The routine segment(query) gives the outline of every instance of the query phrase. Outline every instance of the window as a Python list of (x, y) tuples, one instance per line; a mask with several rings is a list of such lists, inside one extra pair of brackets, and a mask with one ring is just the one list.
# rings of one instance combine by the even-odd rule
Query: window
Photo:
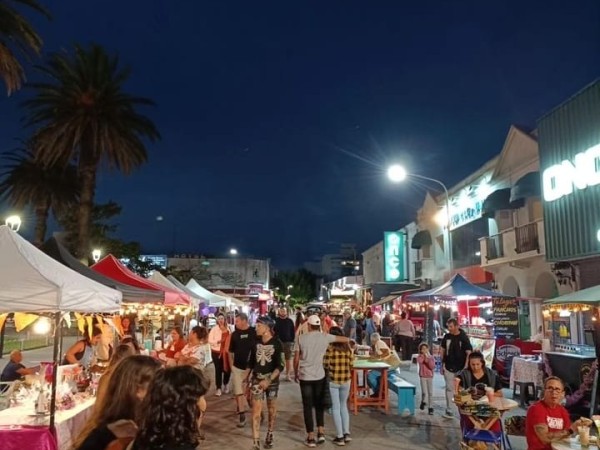
[(421, 247), (420, 254), (421, 259), (430, 259), (431, 257), (431, 245), (425, 245)]

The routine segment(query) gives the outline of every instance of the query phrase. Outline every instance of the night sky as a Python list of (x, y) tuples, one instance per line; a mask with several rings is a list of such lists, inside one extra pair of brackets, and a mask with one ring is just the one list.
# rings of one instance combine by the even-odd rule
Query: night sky
[[(380, 240), (383, 231), (398, 228), (413, 220), (426, 192), (417, 184), (391, 185), (384, 176), (387, 164), (402, 161), (410, 171), (455, 184), (500, 151), (511, 123), (533, 128), (538, 118), (600, 75), (600, 0), (549, 1), (321, 1), (275, 2), (171, 0), (41, 0), (54, 15), (51, 23), (28, 13), (45, 41), (45, 52), (68, 48), (74, 43), (98, 42), (119, 55), (134, 70), (127, 91), (154, 99), (158, 107), (142, 110), (156, 122), (164, 140), (149, 147), (149, 163), (129, 177), (104, 171), (99, 177), (96, 201), (114, 200), (123, 206), (119, 237), (140, 241), (145, 252), (186, 252), (224, 254), (233, 246), (244, 256), (270, 257), (278, 267), (290, 267), (325, 253), (336, 252), (341, 242), (355, 242), (361, 251)], [(9, 98), (0, 98), (0, 151), (15, 148), (15, 138), (27, 135), (21, 127), (19, 104), (28, 94), (23, 90)], [(28, 69), (29, 80), (39, 75)], [(29, 217), (26, 229), (34, 229)]]

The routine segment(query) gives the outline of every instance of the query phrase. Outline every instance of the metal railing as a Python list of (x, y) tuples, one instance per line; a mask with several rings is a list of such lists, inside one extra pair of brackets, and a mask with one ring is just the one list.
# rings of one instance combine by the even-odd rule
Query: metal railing
[(503, 240), (503, 234), (496, 234), (498, 235), (491, 236), (486, 238), (487, 254), (486, 256), (487, 260), (491, 260), (499, 258), (504, 257)]
[(516, 247), (515, 251), (519, 254), (531, 251), (540, 251), (540, 247), (538, 235), (537, 221), (526, 225), (515, 228), (515, 233)]

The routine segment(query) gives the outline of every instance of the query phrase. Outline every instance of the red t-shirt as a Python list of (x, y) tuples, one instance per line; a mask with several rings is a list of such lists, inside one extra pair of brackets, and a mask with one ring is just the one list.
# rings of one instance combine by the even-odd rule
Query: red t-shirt
[(543, 424), (547, 425), (549, 432), (555, 432), (570, 429), (571, 424), (568, 412), (562, 405), (551, 407), (547, 406), (542, 400), (530, 406), (527, 411), (526, 422), (526, 437), (528, 445), (528, 450), (551, 450), (551, 444), (545, 444), (540, 441), (534, 429), (535, 425)]

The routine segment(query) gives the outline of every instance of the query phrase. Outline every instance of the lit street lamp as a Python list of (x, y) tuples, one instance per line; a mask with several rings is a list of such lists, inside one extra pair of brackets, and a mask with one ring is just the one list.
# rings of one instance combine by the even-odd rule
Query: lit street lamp
[(5, 219), (5, 225), (9, 227), (12, 231), (18, 232), (20, 228), (21, 224), (21, 220), (20, 216), (16, 215), (11, 215)]
[(238, 254), (238, 250), (234, 248), (232, 248), (229, 250), (229, 254), (233, 256), (237, 256)]
[(96, 263), (100, 260), (101, 256), (102, 253), (100, 249), (93, 249), (92, 253), (92, 257), (95, 263)]
[(453, 267), (452, 242), (451, 238), (450, 227), (451, 220), (450, 211), (450, 203), (448, 190), (446, 186), (442, 181), (432, 178), (416, 174), (408, 173), (405, 168), (396, 164), (389, 167), (387, 173), (388, 177), (392, 182), (397, 183), (404, 181), (408, 178), (413, 178), (420, 179), (436, 183), (437, 184), (442, 187), (446, 197), (446, 225), (448, 249), (448, 257), (450, 273), (450, 277), (452, 275)]
[(287, 288), (287, 294), (289, 295), (291, 288), (292, 290), (294, 286), (292, 285), (288, 285)]
[[(237, 282), (237, 258), (234, 258), (234, 264), (233, 285), (233, 295), (235, 296), (236, 292)], [(235, 257), (238, 255), (238, 250), (235, 248), (230, 248), (229, 252), (230, 256)]]

